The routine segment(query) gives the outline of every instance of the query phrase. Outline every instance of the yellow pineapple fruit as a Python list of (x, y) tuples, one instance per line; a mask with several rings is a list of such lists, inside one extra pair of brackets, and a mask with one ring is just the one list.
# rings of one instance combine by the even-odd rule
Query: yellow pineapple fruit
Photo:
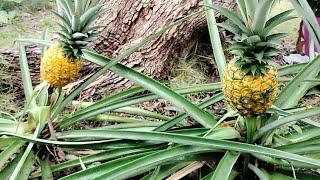
[(41, 61), (40, 72), (40, 76), (51, 85), (55, 87), (61, 87), (66, 85), (72, 81), (78, 74), (82, 66), (82, 61), (81, 57), (82, 53), (82, 49), (86, 48), (87, 44), (97, 37), (98, 33), (94, 32), (102, 27), (100, 26), (92, 26), (95, 20), (99, 17), (103, 7), (99, 5), (97, 0), (58, 0), (62, 8), (60, 14), (53, 12), (54, 15), (59, 19), (61, 23), (58, 23), (60, 29), (57, 33), (60, 37), (59, 41), (50, 46), (48, 50), (45, 52)]
[(254, 115), (260, 115), (267, 111), (271, 106), (276, 97), (279, 86), (277, 79), (277, 72), (275, 68), (271, 66), (267, 69), (267, 73), (265, 75), (259, 76), (246, 75), (240, 68), (234, 65), (234, 60), (228, 64), (225, 73), (223, 77), (223, 90), (225, 98), (230, 105), (233, 109), (238, 111), (241, 115), (245, 116)]
[(279, 54), (280, 51), (277, 48), (278, 40), (286, 35), (285, 33), (278, 33), (270, 34), (273, 28), (282, 23), (293, 18), (290, 14), (292, 10), (286, 11), (269, 18), (271, 10), (275, 0), (247, 1), (237, 1), (238, 9), (237, 13), (231, 11), (225, 8), (214, 5), (209, 6), (218, 11), (230, 20), (231, 24), (223, 23), (217, 24), (235, 35), (231, 42), (230, 49), (235, 58), (229, 62), (222, 78), (223, 90), (225, 98), (232, 108), (241, 115), (246, 116), (258, 116), (264, 113), (271, 107), (273, 102), (276, 98), (279, 87), (276, 68), (271, 65), (273, 57)]
[(78, 74), (82, 66), (82, 62), (80, 58), (76, 59), (66, 57), (63, 53), (62, 50), (60, 43), (56, 43), (50, 47), (45, 53), (43, 59), (42, 57), (40, 72), (41, 77), (53, 86), (57, 87), (61, 87), (66, 85), (72, 81)]

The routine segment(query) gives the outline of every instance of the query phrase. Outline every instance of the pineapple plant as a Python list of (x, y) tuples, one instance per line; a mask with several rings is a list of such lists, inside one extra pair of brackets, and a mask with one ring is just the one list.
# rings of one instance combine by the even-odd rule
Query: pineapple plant
[(285, 33), (277, 33), (271, 34), (271, 30), (278, 25), (293, 18), (289, 15), (291, 11), (287, 11), (269, 18), (272, 7), (275, 1), (273, 0), (259, 0), (249, 1), (239, 0), (237, 4), (239, 14), (234, 13), (229, 10), (213, 5), (212, 8), (215, 9), (228, 17), (231, 22), (230, 24), (221, 23), (219, 25), (234, 34), (235, 38), (230, 43), (230, 49), (234, 57), (228, 64), (222, 79), (223, 85), (223, 91), (228, 104), (241, 115), (246, 116), (258, 116), (266, 112), (271, 107), (273, 102), (276, 98), (279, 88), (279, 84), (277, 80), (277, 71), (273, 64), (272, 60), (274, 56), (278, 55), (280, 51), (277, 48), (277, 40), (285, 36)]
[(98, 1), (94, 0), (59, 0), (61, 7), (61, 13), (53, 12), (56, 17), (62, 22), (57, 24), (59, 24), (60, 29), (57, 33), (61, 39), (49, 47), (49, 49), (45, 52), (41, 61), (40, 76), (51, 85), (55, 87), (61, 87), (71, 82), (78, 74), (82, 66), (82, 61), (81, 57), (82, 53), (82, 49), (86, 48), (87, 44), (95, 38), (99, 34), (95, 31), (101, 28), (101, 26), (93, 26), (93, 24), (100, 14), (102, 10), (102, 6), (98, 5)]

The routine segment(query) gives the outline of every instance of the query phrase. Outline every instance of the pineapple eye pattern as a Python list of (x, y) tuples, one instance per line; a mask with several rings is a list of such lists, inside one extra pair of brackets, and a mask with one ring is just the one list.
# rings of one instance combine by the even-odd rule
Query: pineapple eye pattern
[(223, 90), (227, 101), (231, 106), (235, 110), (240, 114), (244, 116), (257, 116), (262, 114), (266, 112), (271, 106), (276, 97), (279, 86), (277, 80), (276, 72), (275, 68), (271, 67), (268, 70), (265, 75), (260, 76), (256, 77), (250, 74), (246, 74), (242, 71), (240, 67), (234, 65), (234, 60), (228, 64), (228, 66), (226, 69), (225, 74), (223, 78)]

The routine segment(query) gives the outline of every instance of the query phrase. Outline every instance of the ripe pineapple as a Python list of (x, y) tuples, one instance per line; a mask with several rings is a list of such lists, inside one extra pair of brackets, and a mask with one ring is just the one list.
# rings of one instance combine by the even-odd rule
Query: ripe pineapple
[(268, 18), (275, 0), (252, 0), (248, 1), (244, 0), (237, 0), (238, 14), (234, 13), (227, 9), (214, 5), (210, 7), (218, 11), (229, 19), (231, 23), (229, 24), (222, 23), (218, 25), (235, 34), (235, 38), (231, 42), (230, 49), (234, 57), (228, 64), (222, 79), (225, 98), (232, 108), (237, 111), (240, 115), (247, 116), (257, 116), (266, 112), (271, 106), (276, 97), (279, 86), (277, 79), (277, 73), (276, 69), (272, 64), (272, 57), (279, 54), (279, 50), (276, 48), (277, 44), (277, 40), (285, 36), (285, 33), (275, 33), (270, 35), (270, 32), (273, 28), (282, 23), (293, 18), (290, 16), (291, 10), (279, 14), (270, 18)]
[(59, 25), (60, 29), (58, 33), (60, 40), (49, 47), (49, 49), (45, 52), (41, 61), (40, 72), (41, 77), (51, 85), (55, 87), (61, 87), (71, 82), (78, 74), (82, 66), (81, 54), (82, 55), (81, 50), (85, 48), (88, 43), (94, 39), (97, 35), (97, 33), (93, 32), (101, 28), (101, 26), (92, 26), (93, 22), (98, 18), (102, 10), (102, 6), (99, 6), (97, 0), (59, 0), (61, 7), (61, 12), (60, 14), (53, 12), (56, 17), (62, 22)]

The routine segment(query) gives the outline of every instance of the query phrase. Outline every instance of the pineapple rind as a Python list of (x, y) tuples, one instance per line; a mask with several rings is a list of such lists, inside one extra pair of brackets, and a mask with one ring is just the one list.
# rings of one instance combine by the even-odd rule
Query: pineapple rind
[(78, 74), (82, 66), (82, 62), (80, 58), (77, 59), (69, 58), (62, 52), (62, 47), (59, 43), (55, 43), (45, 52), (43, 57), (41, 61), (40, 72), (40, 76), (46, 81), (50, 84), (55, 87), (60, 87), (64, 86), (72, 81)]
[(232, 108), (233, 109), (243, 116), (258, 116), (264, 113), (271, 107), (273, 102), (276, 98), (279, 87), (277, 79), (277, 72), (275, 68), (271, 66), (269, 66), (266, 74), (257, 76), (258, 75), (254, 76), (250, 74), (246, 74), (242, 71), (240, 67), (234, 65), (235, 61), (236, 60), (232, 60), (228, 65), (225, 71), (223, 78), (223, 89), (225, 98)]

